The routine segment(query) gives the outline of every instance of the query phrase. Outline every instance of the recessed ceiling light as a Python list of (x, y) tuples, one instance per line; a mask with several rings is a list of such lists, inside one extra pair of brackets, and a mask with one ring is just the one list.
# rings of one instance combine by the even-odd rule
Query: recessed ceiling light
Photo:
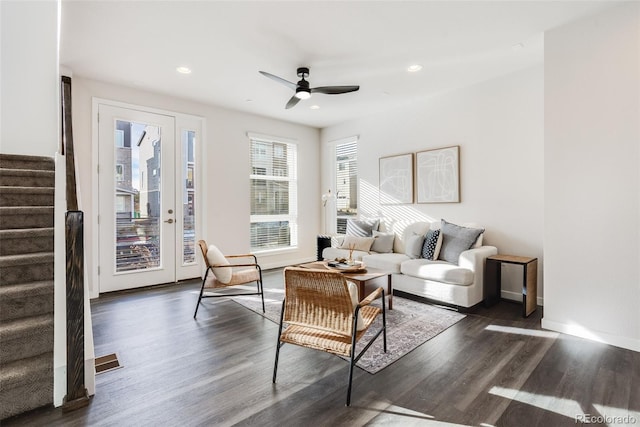
[(316, 110), (320, 109), (320, 106), (317, 105), (313, 105), (309, 107), (311, 108), (309, 109)]
[(185, 66), (181, 66), (176, 68), (176, 71), (182, 74), (191, 74), (191, 69)]
[(423, 68), (422, 66), (418, 64), (416, 64), (409, 66), (407, 69), (407, 71), (411, 72), (415, 72), (419, 71)]
[(524, 44), (522, 43), (518, 43), (514, 45), (513, 44), (512, 48), (515, 52), (516, 51), (520, 50), (524, 48)]

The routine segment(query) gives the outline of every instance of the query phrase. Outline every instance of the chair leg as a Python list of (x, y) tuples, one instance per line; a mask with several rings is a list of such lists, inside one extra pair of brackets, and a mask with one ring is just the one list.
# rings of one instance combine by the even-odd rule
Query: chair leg
[(358, 309), (357, 307), (354, 317), (352, 332), (351, 355), (350, 359), (349, 376), (349, 380), (348, 384), (347, 395), (346, 406), (350, 406), (351, 395), (353, 375), (353, 372), (356, 361), (355, 357), (356, 341), (357, 330), (356, 321)]
[(272, 382), (276, 384), (276, 379), (278, 363), (279, 359), (279, 353), (281, 345), (280, 337), (282, 332), (284, 308), (284, 306), (285, 308), (284, 301), (283, 302), (280, 319), (278, 335), (278, 339), (277, 343), (275, 360), (274, 367)]
[(258, 290), (261, 296), (263, 313), (265, 313), (264, 293), (264, 290), (262, 276), (262, 272), (260, 268), (259, 271), (259, 281), (258, 285), (259, 289)]
[(382, 313), (383, 333), (383, 349), (386, 354), (387, 351), (387, 343), (386, 322), (386, 313), (385, 302), (384, 289), (382, 292)]
[(209, 268), (207, 268), (202, 284), (198, 300), (195, 310), (193, 318), (195, 319), (197, 314), (198, 309), (202, 298), (203, 296), (204, 288), (207, 277), (208, 276)]

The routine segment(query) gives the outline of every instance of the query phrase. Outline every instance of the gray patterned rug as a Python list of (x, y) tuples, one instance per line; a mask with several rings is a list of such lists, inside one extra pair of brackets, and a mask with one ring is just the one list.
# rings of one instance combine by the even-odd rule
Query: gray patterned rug
[[(387, 353), (383, 353), (383, 346), (382, 337), (379, 337), (358, 362), (357, 366), (372, 374), (381, 370), (410, 352), (414, 349), (458, 322), (466, 316), (457, 312), (440, 308), (395, 296), (393, 300), (393, 310), (389, 310), (387, 305)], [(265, 289), (265, 300), (266, 318), (278, 324), (279, 322), (284, 290), (274, 289)], [(236, 297), (232, 298), (235, 302), (263, 316), (260, 297), (256, 296)], [(375, 334), (381, 324), (381, 316), (378, 316), (377, 323), (373, 325), (357, 345), (357, 353), (368, 341), (370, 336)]]

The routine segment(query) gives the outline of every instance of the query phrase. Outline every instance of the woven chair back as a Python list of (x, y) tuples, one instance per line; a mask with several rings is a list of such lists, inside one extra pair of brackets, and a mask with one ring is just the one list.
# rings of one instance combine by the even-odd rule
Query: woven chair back
[(292, 267), (287, 267), (284, 271), (285, 303), (284, 322), (288, 323), (322, 330), (350, 337), (352, 330), (354, 309), (346, 280), (340, 272)]

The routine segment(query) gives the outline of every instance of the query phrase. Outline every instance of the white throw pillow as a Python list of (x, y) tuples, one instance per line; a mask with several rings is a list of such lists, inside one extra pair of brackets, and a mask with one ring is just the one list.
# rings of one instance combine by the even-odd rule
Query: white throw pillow
[(393, 245), (395, 237), (394, 233), (385, 233), (377, 231), (373, 231), (374, 242), (371, 247), (371, 251), (379, 253), (389, 253), (393, 252)]
[(374, 241), (374, 237), (360, 237), (356, 236), (346, 235), (340, 247), (342, 249), (352, 249), (358, 251), (369, 252)]
[[(347, 280), (348, 288), (350, 294), (353, 307), (354, 311), (359, 302), (358, 297), (358, 286), (353, 282)], [(360, 331), (364, 329), (364, 322), (361, 315), (361, 313), (359, 310), (357, 318), (357, 326), (355, 330)]]
[(408, 236), (405, 245), (405, 254), (411, 258), (414, 259), (420, 258), (422, 252), (422, 248), (424, 241), (424, 235), (422, 234), (413, 233), (412, 235)]
[[(207, 259), (210, 265), (229, 265), (229, 262), (218, 248), (214, 245), (209, 245), (207, 253)], [(232, 276), (232, 268), (228, 267), (223, 267), (221, 268), (212, 268), (214, 274), (219, 282), (226, 284), (230, 283)]]

